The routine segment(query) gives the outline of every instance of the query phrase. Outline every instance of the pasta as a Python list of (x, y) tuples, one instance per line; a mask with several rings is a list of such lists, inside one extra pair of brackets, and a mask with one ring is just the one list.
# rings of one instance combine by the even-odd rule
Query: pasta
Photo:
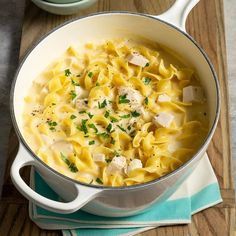
[(139, 184), (156, 179), (171, 172), (190, 159), (202, 143), (208, 133), (208, 124), (207, 103), (201, 84), (194, 71), (175, 58), (175, 56), (160, 46), (155, 46), (123, 39), (114, 39), (98, 44), (87, 43), (84, 47), (83, 52), (71, 46), (57, 61), (48, 66), (34, 81), (28, 95), (25, 99), (24, 117), (24, 136), (32, 150), (48, 165), (64, 175), (79, 181), (94, 185), (115, 186), (126, 186)]

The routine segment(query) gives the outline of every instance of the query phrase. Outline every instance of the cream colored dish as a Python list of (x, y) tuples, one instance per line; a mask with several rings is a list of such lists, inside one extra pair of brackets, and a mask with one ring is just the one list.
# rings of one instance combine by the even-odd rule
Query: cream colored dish
[[(52, 31), (36, 44), (32, 50), (27, 54), (18, 69), (12, 85), (11, 96), (11, 112), (13, 124), (20, 141), (19, 150), (11, 168), (12, 181), (20, 192), (29, 199), (42, 207), (52, 211), (63, 213), (71, 213), (81, 208), (85, 211), (93, 214), (113, 217), (133, 215), (143, 212), (156, 203), (168, 198), (189, 175), (197, 165), (205, 153), (216, 128), (219, 115), (220, 103), (219, 84), (212, 65), (206, 55), (196, 42), (185, 32), (185, 23), (188, 13), (199, 0), (177, 0), (175, 4), (166, 12), (159, 16), (152, 16), (143, 14), (123, 12), (100, 13), (77, 19), (72, 20)], [(197, 150), (190, 159), (173, 171), (153, 180), (144, 183), (127, 186), (116, 186), (89, 184), (67, 177), (44, 163), (34, 152), (24, 134), (24, 99), (28, 94), (34, 80), (49, 64), (62, 56), (70, 45), (82, 46), (88, 42), (98, 44), (107, 39), (126, 38), (135, 40), (141, 37), (153, 42), (157, 42), (173, 51), (187, 62), (187, 67), (194, 69), (198, 76), (208, 105), (207, 116), (209, 123), (207, 135)], [(51, 200), (33, 191), (20, 176), (20, 170), (27, 165), (33, 166), (50, 187), (62, 198), (65, 202)], [(191, 88), (186, 90), (188, 96), (198, 97), (201, 90), (197, 89), (195, 94)], [(129, 56), (133, 62), (138, 60)]]

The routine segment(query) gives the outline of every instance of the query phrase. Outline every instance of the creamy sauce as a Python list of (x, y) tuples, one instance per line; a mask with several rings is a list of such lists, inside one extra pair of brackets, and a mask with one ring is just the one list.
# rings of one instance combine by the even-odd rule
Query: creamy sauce
[[(129, 40), (114, 40), (97, 45), (87, 44), (81, 52), (71, 48), (60, 58), (41, 73), (34, 81), (28, 95), (25, 99), (24, 120), (24, 136), (33, 151), (48, 165), (65, 175), (83, 182), (115, 186), (138, 184), (152, 180), (172, 171), (190, 158), (202, 143), (208, 131), (207, 101), (187, 103), (182, 102), (183, 88), (187, 86), (201, 86), (196, 74), (163, 48), (159, 46), (156, 50), (147, 45), (143, 46)], [(127, 61), (127, 55), (134, 51), (150, 62), (144, 67), (137, 66)], [(154, 117), (163, 112), (174, 119), (169, 127), (165, 127), (165, 121), (163, 127), (153, 121)], [(115, 156), (125, 157), (125, 165), (121, 167), (112, 161)], [(93, 160), (93, 153), (103, 154), (105, 161), (97, 162)], [(158, 98), (163, 93), (172, 100), (168, 102), (158, 102)], [(132, 169), (137, 167), (131, 164), (134, 159), (142, 160), (142, 168)], [(117, 170), (111, 174), (107, 170), (113, 166)], [(128, 166), (132, 166), (131, 171), (127, 172)]]

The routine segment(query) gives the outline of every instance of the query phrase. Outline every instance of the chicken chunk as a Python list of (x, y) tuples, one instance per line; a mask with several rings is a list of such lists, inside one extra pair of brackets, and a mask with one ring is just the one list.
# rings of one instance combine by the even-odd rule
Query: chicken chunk
[(162, 95), (159, 95), (158, 100), (158, 102), (167, 102), (171, 101), (171, 99), (168, 95), (164, 94), (160, 94)]
[(170, 127), (171, 124), (174, 118), (175, 117), (171, 114), (166, 112), (160, 112), (160, 113), (156, 115), (153, 119), (153, 123), (158, 127), (166, 127), (166, 128)]
[(137, 159), (133, 159), (129, 164), (127, 168), (127, 174), (129, 175), (131, 171), (136, 169), (144, 167), (143, 166), (141, 160)]
[(93, 156), (93, 160), (96, 162), (101, 162), (105, 163), (106, 162), (105, 159), (105, 155), (101, 153), (95, 153), (91, 156)]
[(144, 67), (146, 66), (149, 61), (148, 59), (136, 52), (134, 52), (130, 54), (127, 57), (127, 61), (132, 64), (137, 66)]
[(112, 173), (116, 172), (120, 172), (125, 169), (127, 165), (126, 162), (126, 158), (122, 156), (115, 156), (112, 160), (108, 167), (108, 173), (112, 174)]
[(203, 102), (204, 100), (204, 93), (202, 88), (198, 86), (188, 86), (183, 88), (183, 102)]

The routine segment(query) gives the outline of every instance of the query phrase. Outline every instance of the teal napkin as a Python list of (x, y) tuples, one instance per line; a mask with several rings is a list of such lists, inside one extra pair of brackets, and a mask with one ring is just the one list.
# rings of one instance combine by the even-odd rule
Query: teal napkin
[[(157, 227), (166, 225), (191, 223), (191, 215), (221, 202), (222, 202), (218, 183), (212, 167), (206, 154), (205, 154), (195, 170), (193, 172), (188, 178), (169, 199), (151, 206), (147, 212), (135, 216), (114, 218), (97, 216), (95, 215), (89, 214), (81, 210), (71, 214), (60, 214), (49, 211), (37, 206), (31, 202), (29, 204), (29, 214), (31, 219), (40, 227), (44, 229), (62, 229), (63, 235), (68, 236), (114, 236), (118, 235), (127, 236), (136, 234)], [(36, 173), (32, 167), (31, 174), (31, 187), (43, 195), (55, 200), (60, 200), (60, 198), (43, 180), (37, 172)]]

